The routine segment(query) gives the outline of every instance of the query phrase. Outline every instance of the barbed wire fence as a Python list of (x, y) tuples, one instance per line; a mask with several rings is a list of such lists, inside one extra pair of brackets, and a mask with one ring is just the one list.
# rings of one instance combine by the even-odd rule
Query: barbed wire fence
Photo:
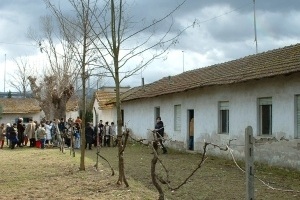
[[(169, 172), (167, 168), (163, 163), (163, 161), (159, 156), (157, 151), (159, 146), (157, 134), (154, 134), (153, 130), (147, 129), (153, 133), (153, 140), (145, 139), (138, 139), (134, 138), (131, 134), (129, 136), (132, 141), (151, 147), (153, 151), (152, 168), (151, 172), (152, 174), (152, 181), (154, 185), (158, 191), (160, 195), (160, 199), (163, 199), (164, 195), (162, 188), (159, 186), (158, 181), (162, 184), (166, 184), (169, 190), (174, 191), (179, 189), (188, 182), (188, 181), (204, 164), (208, 156), (207, 157), (208, 146), (212, 146), (219, 149), (221, 151), (227, 151), (234, 164), (237, 168), (239, 170), (246, 175), (246, 200), (254, 200), (254, 182), (256, 178), (264, 186), (269, 189), (283, 192), (296, 193), (300, 193), (300, 191), (296, 190), (279, 188), (274, 187), (265, 180), (255, 175), (254, 170), (254, 146), (255, 140), (253, 136), (253, 132), (252, 127), (248, 126), (245, 130), (245, 144), (233, 145), (239, 147), (244, 146), (245, 150), (245, 168), (241, 167), (237, 162), (237, 160), (234, 155), (234, 151), (239, 151), (233, 149), (232, 142), (237, 138), (230, 139), (224, 147), (204, 140), (203, 150), (201, 158), (195, 169), (191, 171), (191, 172), (179, 185), (175, 186), (171, 186), (169, 178)], [(155, 166), (157, 162), (159, 162), (166, 174), (165, 178), (158, 176), (155, 171)], [(164, 137), (160, 137), (164, 141), (172, 141), (172, 138)]]

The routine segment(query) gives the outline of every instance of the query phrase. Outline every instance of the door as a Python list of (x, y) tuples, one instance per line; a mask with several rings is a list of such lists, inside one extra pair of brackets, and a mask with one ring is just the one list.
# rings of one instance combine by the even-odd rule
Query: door
[(187, 125), (188, 129), (187, 127), (188, 132), (187, 136), (188, 140), (188, 149), (192, 151), (194, 150), (194, 110), (188, 110), (188, 118), (187, 123), (188, 121)]

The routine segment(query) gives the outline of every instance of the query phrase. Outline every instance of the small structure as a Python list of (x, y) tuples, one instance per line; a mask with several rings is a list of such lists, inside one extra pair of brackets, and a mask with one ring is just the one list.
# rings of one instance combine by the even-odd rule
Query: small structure
[(30, 118), (31, 119), (38, 121), (40, 121), (42, 118), (44, 114), (39, 105), (38, 101), (32, 98), (0, 98), (0, 105), (2, 106), (3, 110), (2, 115), (2, 119), (0, 119), (0, 123), (14, 123), (16, 122), (18, 118), (23, 118), (23, 123), (28, 123)]
[[(41, 121), (41, 120), (45, 115), (40, 106), (39, 107), (39, 103), (36, 99), (32, 98), (0, 98), (0, 105), (1, 105), (3, 109), (1, 119), (0, 118), (0, 123), (12, 123), (16, 122), (18, 118), (23, 118), (23, 121), (25, 124), (29, 122), (29, 119), (33, 119), (35, 121)], [(66, 107), (67, 107), (66, 117), (75, 119), (79, 115), (78, 100), (76, 97), (74, 97), (68, 100)]]

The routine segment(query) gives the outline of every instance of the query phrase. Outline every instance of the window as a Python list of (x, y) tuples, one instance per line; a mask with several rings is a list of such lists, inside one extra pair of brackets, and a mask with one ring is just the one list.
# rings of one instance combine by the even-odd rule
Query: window
[(175, 105), (174, 108), (174, 130), (177, 131), (181, 131), (181, 105)]
[(298, 139), (300, 139), (300, 95), (297, 95), (296, 98), (296, 124), (297, 122), (296, 127), (297, 127), (296, 134), (295, 138)]
[(30, 118), (26, 117), (23, 117), (23, 123), (29, 123)]
[(260, 134), (263, 135), (272, 135), (272, 98), (260, 98), (259, 101), (259, 126)]
[(221, 134), (229, 134), (229, 102), (227, 101), (222, 101), (224, 102), (219, 102), (219, 129)]

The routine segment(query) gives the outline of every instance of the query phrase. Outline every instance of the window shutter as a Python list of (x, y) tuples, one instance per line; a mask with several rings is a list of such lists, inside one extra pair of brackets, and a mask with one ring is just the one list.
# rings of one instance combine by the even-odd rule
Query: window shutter
[(174, 113), (175, 111), (174, 116), (174, 127), (175, 131), (180, 131), (181, 129), (181, 105), (175, 105), (174, 108)]

